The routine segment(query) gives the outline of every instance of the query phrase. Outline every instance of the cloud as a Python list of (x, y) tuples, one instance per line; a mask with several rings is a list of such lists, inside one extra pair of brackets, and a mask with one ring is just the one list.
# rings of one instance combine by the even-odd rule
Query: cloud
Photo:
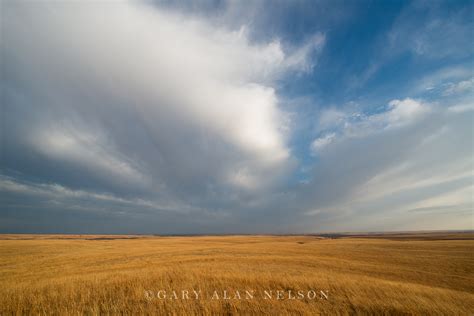
[(97, 205), (106, 206), (105, 210), (112, 215), (116, 212), (111, 207), (117, 208), (118, 206), (122, 206), (122, 212), (117, 211), (120, 215), (125, 209), (129, 214), (151, 210), (184, 213), (198, 212), (201, 216), (204, 211), (187, 205), (177, 204), (170, 201), (154, 201), (137, 198), (122, 198), (109, 193), (104, 193), (92, 192), (81, 190), (74, 190), (63, 186), (59, 184), (23, 182), (10, 177), (0, 176), (0, 190), (5, 193), (14, 194), (19, 194), (24, 197), (30, 198), (35, 197), (47, 205), (55, 207), (60, 207), (64, 209), (77, 208), (91, 212), (91, 208), (85, 207), (89, 203), (93, 205), (92, 211), (98, 210)]
[[(199, 145), (216, 146), (234, 151), (236, 161), (227, 161), (218, 175), (236, 185), (253, 183), (257, 186), (260, 178), (269, 177), (268, 171), (287, 162), (290, 156), (286, 143), (286, 114), (278, 108), (278, 98), (271, 83), (288, 71), (308, 71), (311, 67), (309, 56), (313, 51), (322, 47), (324, 37), (318, 34), (292, 52), (285, 51), (278, 39), (265, 43), (251, 43), (243, 30), (229, 30), (217, 27), (197, 18), (137, 3), (123, 2), (112, 5), (48, 4), (9, 3), (5, 9), (5, 45), (3, 49), (8, 73), (19, 80), (7, 92), (10, 114), (13, 120), (22, 111), (42, 111), (41, 115), (29, 115), (28, 122), (18, 127), (38, 151), (51, 158), (115, 171), (130, 178), (143, 178), (132, 164), (150, 168), (150, 157), (157, 152), (135, 152), (135, 157), (125, 157), (130, 152), (123, 142), (146, 141), (134, 139), (144, 132), (158, 152), (168, 146), (184, 147), (170, 150), (181, 152), (189, 144), (195, 164), (207, 163), (210, 155), (227, 155), (218, 149), (210, 151)], [(134, 130), (131, 139), (115, 139), (126, 129)], [(248, 181), (232, 180), (246, 173)], [(127, 126), (118, 126), (117, 121), (126, 121)], [(173, 136), (177, 144), (168, 144)], [(45, 81), (36, 79), (46, 74)], [(179, 164), (180, 157), (172, 162)], [(223, 157), (211, 157), (221, 161)]]
[[(465, 210), (472, 207), (473, 152), (472, 139), (472, 113), (453, 111), (449, 108), (427, 103), (420, 100), (405, 99), (391, 101), (384, 112), (368, 115), (362, 115), (353, 122), (353, 113), (347, 113), (344, 120), (333, 126), (333, 130), (338, 134), (338, 138), (325, 147), (325, 151), (319, 151), (318, 162), (312, 167), (312, 179), (304, 190), (301, 206), (306, 204), (305, 216), (312, 218), (313, 229), (324, 230), (387, 230), (452, 228), (468, 227), (473, 215)], [(437, 211), (427, 216), (428, 209), (424, 212), (413, 212), (413, 210), (428, 207)], [(301, 229), (311, 225), (301, 225)]]
[(276, 37), (259, 41), (250, 39), (245, 25), (233, 28), (188, 12), (168, 9), (145, 2), (124, 1), (109, 3), (55, 3), (7, 2), (2, 7), (2, 62), (3, 112), (8, 119), (3, 127), (9, 136), (1, 141), (3, 149), (2, 166), (6, 174), (31, 183), (33, 188), (46, 190), (45, 183), (57, 185), (56, 189), (48, 188), (48, 194), (62, 194), (63, 200), (81, 195), (91, 197), (86, 206), (93, 209), (100, 199), (95, 194), (123, 199), (117, 202), (133, 201), (136, 208), (148, 206), (135, 201), (152, 201), (154, 207), (190, 209), (219, 213), (224, 209), (231, 210), (242, 207), (282, 183), (281, 179), (294, 168), (294, 159), (287, 144), (289, 136), (289, 115), (279, 108), (279, 97), (276, 91), (277, 81), (290, 74), (311, 72), (316, 62), (315, 57), (324, 45), (324, 34), (315, 33), (300, 45), (285, 45)]
[(449, 10), (444, 7), (445, 3), (441, 2), (434, 5), (431, 3), (423, 1), (415, 1), (404, 8), (393, 24), (392, 28), (388, 35), (389, 43), (388, 49), (394, 52), (409, 51), (418, 56), (431, 59), (446, 58), (460, 58), (469, 56), (474, 52), (472, 47), (465, 45), (465, 39), (470, 36), (473, 25), (471, 16), (472, 6), (467, 6)]
[(422, 115), (427, 111), (427, 106), (420, 102), (409, 98), (402, 100), (393, 100), (389, 102), (390, 109), (380, 117), (385, 117), (388, 122), (389, 126), (404, 124), (408, 123), (418, 118)]
[(121, 159), (121, 154), (111, 147), (109, 143), (100, 132), (92, 133), (85, 131), (76, 131), (65, 127), (59, 128), (52, 128), (40, 130), (30, 137), (31, 147), (36, 149), (40, 153), (51, 159), (64, 161), (82, 167), (87, 168), (96, 173), (103, 173), (103, 177), (113, 177), (136, 186), (147, 186), (151, 184), (151, 179), (141, 170), (139, 166), (133, 166), (134, 162), (125, 157)]
[[(441, 79), (442, 74), (454, 76), (464, 73), (473, 74), (468, 70), (473, 67), (470, 63), (474, 52), (474, 47), (466, 43), (466, 38), (471, 38), (474, 25), (472, 17), (473, 4), (453, 6), (451, 1), (439, 1), (435, 3), (427, 1), (416, 1), (406, 2), (395, 18), (388, 23), (390, 27), (388, 31), (384, 30), (377, 37), (368, 53), (370, 57), (367, 61), (363, 70), (355, 74), (348, 76), (348, 88), (353, 89), (363, 89), (367, 83), (375, 83), (380, 80), (386, 81), (387, 79), (378, 75), (394, 69), (404, 70), (403, 63), (408, 63), (415, 67), (422, 64), (427, 65), (436, 65), (435, 70), (432, 78), (426, 78), (422, 86), (407, 86), (408, 89), (430, 90), (435, 87), (429, 83), (429, 79)], [(414, 74), (406, 74), (406, 80), (410, 80), (412, 76), (417, 79), (418, 74), (433, 68), (429, 67), (421, 68)], [(404, 82), (397, 82), (393, 87), (404, 86)], [(440, 66), (446, 66), (451, 69), (440, 69)]]
[(445, 89), (443, 93), (443, 95), (450, 95), (463, 93), (468, 92), (472, 92), (474, 89), (474, 78), (470, 78), (470, 79), (457, 82), (453, 83), (451, 82), (447, 84)]
[(468, 81), (473, 74), (469, 71), (470, 65), (468, 64), (463, 65), (451, 66), (443, 67), (432, 72), (427, 75), (423, 76), (413, 87), (413, 93), (419, 94), (427, 91), (436, 93), (441, 95), (445, 94), (447, 88), (454, 83)]
[(457, 113), (460, 113), (474, 111), (474, 104), (472, 103), (465, 103), (467, 104), (462, 104), (454, 105), (449, 107), (448, 110), (449, 111)]
[(313, 153), (314, 154), (315, 154), (320, 150), (324, 148), (324, 147), (328, 145), (332, 142), (336, 135), (335, 133), (328, 133), (330, 134), (325, 134), (325, 135), (314, 140), (311, 144), (311, 149)]
[[(226, 11), (222, 16), (210, 17), (203, 12), (195, 15), (184, 9), (147, 2), (11, 2), (2, 4), (2, 157), (0, 231), (22, 232), (183, 233), (267, 233), (311, 232), (318, 230), (396, 229), (418, 224), (422, 227), (465, 227), (466, 207), (473, 204), (467, 198), (472, 180), (472, 102), (450, 98), (465, 88), (466, 74), (442, 77), (442, 83), (453, 82), (452, 93), (437, 101), (418, 98), (389, 98), (384, 106), (370, 110), (339, 107), (322, 107), (314, 126), (298, 120), (306, 113), (291, 113), (299, 109), (281, 106), (290, 96), (282, 95), (282, 83), (317, 71), (318, 57), (326, 45), (326, 34), (318, 32), (309, 33), (302, 41), (290, 41), (257, 29), (260, 6), (250, 8), (249, 19), (244, 24), (236, 18), (225, 24), (227, 14), (241, 16), (245, 6), (235, 4), (234, 13)], [(297, 170), (306, 167), (307, 181), (299, 181)], [(295, 129), (305, 136), (295, 140)]]
[(320, 53), (325, 43), (325, 37), (322, 33), (317, 33), (307, 40), (305, 44), (300, 47), (296, 48), (288, 57), (285, 63), (285, 67), (290, 69), (294, 69), (305, 72), (311, 72), (315, 65), (314, 61), (307, 57), (312, 55), (310, 54)]
[(390, 101), (382, 112), (367, 114), (362, 112), (352, 111), (345, 112), (331, 108), (322, 111), (319, 120), (318, 129), (322, 135), (314, 140), (310, 146), (313, 153), (315, 153), (339, 139), (344, 138), (365, 137), (374, 133), (380, 133), (387, 129), (397, 128), (414, 122), (430, 111), (430, 106), (421, 101), (408, 98), (401, 100), (397, 99)]

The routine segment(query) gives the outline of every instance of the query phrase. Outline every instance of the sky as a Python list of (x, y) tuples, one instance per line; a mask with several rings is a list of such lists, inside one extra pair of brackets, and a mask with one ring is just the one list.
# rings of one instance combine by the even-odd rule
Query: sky
[(0, 233), (158, 234), (311, 233), (333, 232), (473, 229), (474, 163), (474, 35), (474, 3), (470, 1), (340, 1), (261, 0), (249, 1), (21, 1), (5, 0), (0, 3), (0, 84), (1, 90)]

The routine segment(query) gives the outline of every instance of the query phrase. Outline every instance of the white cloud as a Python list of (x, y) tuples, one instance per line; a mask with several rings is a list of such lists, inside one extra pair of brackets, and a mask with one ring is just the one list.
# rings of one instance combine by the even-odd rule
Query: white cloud
[(393, 100), (389, 102), (390, 109), (385, 113), (381, 114), (381, 118), (386, 117), (389, 122), (389, 125), (393, 126), (394, 125), (404, 124), (413, 121), (419, 117), (428, 110), (427, 106), (421, 102), (408, 98), (403, 100)]
[(473, 201), (472, 196), (473, 163), (472, 128), (472, 113), (463, 105), (447, 107), (427, 103), (421, 100), (404, 99), (391, 101), (385, 112), (369, 115), (361, 115), (358, 120), (352, 121), (349, 113), (343, 123), (339, 123), (332, 127), (338, 134), (337, 142), (331, 143), (331, 150), (319, 151), (318, 160), (312, 167), (312, 179), (307, 185), (307, 194), (305, 202), (306, 206), (304, 213), (315, 220), (307, 220), (306, 230), (335, 230), (346, 231), (369, 230), (434, 229), (469, 228), (472, 218)]
[(312, 153), (315, 154), (316, 154), (326, 146), (333, 142), (334, 139), (336, 135), (335, 133), (331, 133), (327, 134), (314, 140), (311, 144)]
[(300, 47), (295, 49), (292, 53), (286, 60), (285, 65), (287, 68), (307, 72), (312, 71), (315, 65), (313, 61), (307, 57), (311, 56), (311, 54), (320, 52), (324, 46), (325, 42), (325, 36), (320, 33), (317, 33), (310, 38), (305, 44)]
[[(84, 3), (8, 3), (5, 7), (5, 60), (11, 60), (10, 66), (34, 86), (31, 90), (39, 94), (23, 96), (34, 100), (45, 114), (33, 117), (23, 131), (41, 153), (53, 159), (65, 161), (90, 169), (103, 169), (142, 182), (149, 176), (167, 184), (172, 181), (163, 166), (156, 166), (155, 152), (145, 148), (136, 148), (137, 152), (128, 152), (130, 146), (143, 141), (138, 139), (120, 139), (121, 129), (146, 130), (147, 136), (161, 156), (180, 155), (171, 162), (175, 170), (194, 168), (193, 172), (180, 172), (183, 177), (192, 177), (192, 173), (200, 173), (197, 166), (204, 165), (217, 169), (211, 179), (246, 189), (255, 189), (263, 187), (286, 170), (291, 157), (287, 142), (287, 115), (279, 107), (279, 100), (274, 87), (275, 81), (290, 71), (311, 71), (315, 61), (313, 54), (321, 50), (324, 44), (324, 35), (316, 34), (298, 47), (283, 47), (278, 37), (266, 42), (251, 42), (244, 27), (235, 30), (214, 24), (200, 17), (162, 9), (158, 6), (137, 2), (94, 3), (94, 7)], [(53, 127), (51, 121), (61, 121), (63, 126), (72, 126), (73, 132)], [(110, 117), (124, 121), (127, 115), (127, 126), (118, 126)], [(102, 129), (107, 131), (105, 137), (90, 136)]]
[(321, 130), (333, 128), (336, 126), (339, 126), (343, 124), (347, 120), (348, 114), (340, 110), (337, 110), (333, 108), (328, 108), (330, 109), (326, 109), (319, 115), (318, 129)]
[(443, 93), (445, 95), (450, 95), (473, 91), (474, 87), (474, 78), (469, 79), (461, 81), (455, 83), (449, 82), (451, 83), (446, 84), (446, 87)]
[(311, 143), (310, 148), (313, 154), (325, 147), (335, 142), (336, 139), (353, 138), (365, 137), (371, 134), (379, 133), (387, 129), (398, 128), (414, 122), (430, 111), (430, 105), (414, 99), (407, 98), (403, 100), (393, 100), (389, 102), (387, 108), (381, 113), (368, 114), (351, 111), (346, 112), (330, 108), (322, 112), (320, 118), (318, 128), (321, 132), (321, 136), (317, 138)]
[(424, 76), (413, 86), (412, 93), (415, 94), (426, 92), (444, 94), (446, 89), (455, 82), (461, 82), (469, 79), (472, 75), (471, 71), (469, 71), (469, 65), (464, 65), (460, 66), (451, 66), (442, 68), (428, 74)]

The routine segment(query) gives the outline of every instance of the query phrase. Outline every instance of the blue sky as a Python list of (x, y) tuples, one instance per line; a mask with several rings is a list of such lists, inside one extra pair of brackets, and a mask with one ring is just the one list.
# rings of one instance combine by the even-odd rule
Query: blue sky
[(0, 232), (115, 233), (302, 233), (336, 231), (373, 231), (435, 229), (472, 229), (473, 191), (473, 28), (473, 1), (261, 1), (246, 2), (230, 1), (190, 1), (56, 2), (2, 1), (1, 53), (2, 121), (2, 150), (0, 180)]

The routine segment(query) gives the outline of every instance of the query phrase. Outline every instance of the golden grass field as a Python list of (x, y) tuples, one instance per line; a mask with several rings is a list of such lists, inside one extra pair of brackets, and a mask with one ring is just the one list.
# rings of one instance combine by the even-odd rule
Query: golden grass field
[[(37, 314), (50, 315), (108, 314), (207, 315), (235, 314), (302, 315), (369, 314), (474, 315), (474, 241), (472, 233), (439, 235), (394, 235), (345, 237), (336, 239), (311, 236), (219, 236), (197, 237), (111, 236), (71, 235), (0, 235), (0, 314)], [(323, 289), (329, 298), (303, 299), (266, 299), (256, 296), (252, 299), (210, 299), (214, 290), (219, 293), (251, 290), (261, 294), (264, 290), (305, 291)], [(154, 297), (147, 299), (145, 292), (193, 290), (202, 290), (201, 299), (158, 299)]]

